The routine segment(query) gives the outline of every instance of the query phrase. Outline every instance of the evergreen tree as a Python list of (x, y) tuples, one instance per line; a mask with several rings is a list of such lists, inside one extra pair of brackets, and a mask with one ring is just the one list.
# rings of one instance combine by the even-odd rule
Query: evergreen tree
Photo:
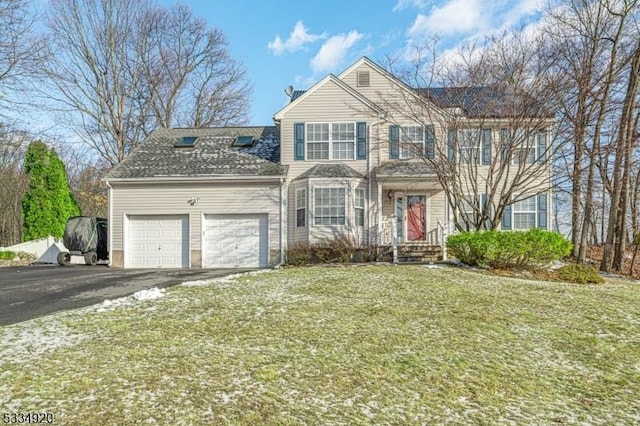
[(35, 141), (30, 144), (25, 156), (24, 169), (30, 180), (29, 187), (22, 201), (23, 213), (23, 240), (27, 241), (48, 236), (62, 237), (67, 219), (80, 214), (80, 209), (69, 187), (66, 172), (64, 165), (53, 149), (48, 149), (47, 145), (40, 141)]

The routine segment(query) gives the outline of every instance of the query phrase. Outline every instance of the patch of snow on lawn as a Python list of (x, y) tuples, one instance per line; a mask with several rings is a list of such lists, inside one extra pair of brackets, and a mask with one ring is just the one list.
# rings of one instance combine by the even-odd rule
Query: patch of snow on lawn
[[(85, 336), (71, 334), (65, 325), (54, 319), (52, 319), (45, 323), (30, 321), (6, 327), (0, 332), (0, 360), (18, 363), (26, 362), (31, 359), (39, 357), (44, 354), (55, 350), (59, 348), (71, 346), (76, 344), (83, 340)], [(0, 380), (2, 376), (0, 373)]]
[(159, 289), (155, 287), (153, 288), (139, 291), (129, 296), (111, 300), (106, 300), (97, 306), (96, 312), (103, 312), (110, 309), (133, 304), (136, 302), (157, 299), (165, 296), (165, 289)]
[(261, 269), (254, 271), (237, 273), (224, 276), (216, 278), (205, 280), (188, 281), (180, 284), (180, 286), (187, 287), (197, 287), (210, 285), (216, 283), (222, 283), (226, 284), (234, 281), (238, 278), (244, 276), (252, 276), (267, 273), (274, 272), (270, 269)]

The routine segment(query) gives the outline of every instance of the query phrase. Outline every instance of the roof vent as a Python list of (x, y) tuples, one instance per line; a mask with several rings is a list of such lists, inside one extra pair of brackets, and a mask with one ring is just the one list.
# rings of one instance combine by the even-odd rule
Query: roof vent
[(248, 147), (253, 146), (254, 142), (253, 136), (237, 136), (234, 140), (232, 146), (239, 147)]
[(357, 73), (357, 87), (369, 87), (370, 85), (370, 72), (367, 70), (359, 70)]
[(194, 147), (197, 142), (198, 138), (193, 136), (186, 136), (188, 137), (183, 137), (173, 146), (178, 147)]

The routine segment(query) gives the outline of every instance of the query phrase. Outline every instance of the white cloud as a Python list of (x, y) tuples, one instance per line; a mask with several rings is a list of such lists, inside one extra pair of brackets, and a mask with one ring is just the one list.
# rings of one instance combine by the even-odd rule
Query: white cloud
[(426, 7), (427, 1), (428, 0), (398, 0), (396, 4), (393, 9), (394, 12), (403, 10), (412, 7), (420, 9)]
[(312, 34), (307, 31), (302, 21), (298, 21), (295, 25), (287, 40), (283, 41), (278, 34), (273, 41), (268, 43), (267, 47), (276, 55), (293, 52), (300, 50), (306, 45), (314, 42), (320, 39), (326, 38), (326, 34)]
[(486, 24), (482, 11), (487, 9), (482, 5), (480, 0), (452, 0), (440, 7), (433, 8), (429, 15), (419, 14), (408, 32), (410, 36), (419, 36), (426, 33), (433, 34), (437, 33), (444, 34), (466, 33), (482, 29)]
[(354, 30), (346, 34), (341, 34), (330, 37), (324, 44), (310, 63), (312, 69), (314, 73), (319, 72), (326, 72), (335, 69), (342, 61), (349, 49), (356, 43), (363, 38), (364, 35)]

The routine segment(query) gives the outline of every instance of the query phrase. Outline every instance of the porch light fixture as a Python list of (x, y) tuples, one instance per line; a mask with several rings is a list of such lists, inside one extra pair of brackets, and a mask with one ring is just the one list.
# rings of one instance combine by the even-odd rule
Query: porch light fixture
[(388, 191), (388, 196), (389, 200), (392, 200), (393, 198), (393, 191), (391, 190)]
[(198, 197), (194, 197), (190, 199), (186, 202), (191, 206), (195, 206), (198, 203), (199, 199)]

